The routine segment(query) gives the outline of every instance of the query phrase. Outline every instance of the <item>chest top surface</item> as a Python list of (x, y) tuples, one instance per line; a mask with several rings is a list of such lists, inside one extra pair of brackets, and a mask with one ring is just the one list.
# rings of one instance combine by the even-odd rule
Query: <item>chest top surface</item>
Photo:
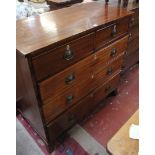
[(37, 51), (38, 50), (49, 46), (60, 41), (82, 33), (87, 32), (87, 31), (97, 27), (132, 14), (132, 13), (124, 9), (120, 8), (113, 7), (107, 6), (103, 3), (99, 2), (91, 2), (89, 3), (81, 4), (70, 7), (46, 13), (33, 17), (21, 20), (18, 20), (16, 24), (16, 46), (18, 51), (24, 55), (32, 54), (32, 53)]

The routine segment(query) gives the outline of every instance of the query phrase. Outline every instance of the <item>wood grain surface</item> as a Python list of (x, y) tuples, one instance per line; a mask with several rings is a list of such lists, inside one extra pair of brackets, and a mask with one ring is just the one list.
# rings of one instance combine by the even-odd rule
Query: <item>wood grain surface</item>
[(88, 3), (77, 5), (71, 7), (45, 13), (37, 16), (17, 21), (16, 25), (17, 37), (16, 35), (17, 50), (21, 52), (21, 53), (25, 55), (32, 54), (32, 52), (39, 50), (57, 42), (67, 38), (72, 37), (78, 34), (83, 33), (98, 26), (103, 25), (116, 20), (132, 14), (132, 13), (124, 9), (120, 8), (110, 7), (101, 2), (91, 2), (93, 3)]
[(107, 145), (107, 148), (109, 152), (113, 155), (138, 155), (139, 147), (139, 140), (136, 140), (129, 138), (129, 128), (131, 124), (135, 124), (138, 125), (139, 123), (139, 110), (137, 110), (131, 117), (119, 130), (110, 140)]

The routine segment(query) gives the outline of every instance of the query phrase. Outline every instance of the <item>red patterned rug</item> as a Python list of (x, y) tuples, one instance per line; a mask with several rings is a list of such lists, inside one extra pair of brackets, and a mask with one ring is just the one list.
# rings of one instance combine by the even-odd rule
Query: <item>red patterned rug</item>
[(48, 151), (45, 143), (44, 142), (39, 136), (33, 129), (29, 124), (22, 116), (20, 113), (17, 117), (17, 118), (21, 124), (22, 124), (29, 134), (37, 144), (42, 151), (45, 155), (89, 155), (73, 138), (69, 137), (65, 140), (65, 142), (57, 147), (56, 148), (51, 154)]

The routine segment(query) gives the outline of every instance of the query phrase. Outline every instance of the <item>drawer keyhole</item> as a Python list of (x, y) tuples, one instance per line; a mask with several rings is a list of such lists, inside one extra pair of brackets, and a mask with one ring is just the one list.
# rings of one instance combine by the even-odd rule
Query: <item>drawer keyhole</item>
[(75, 81), (75, 76), (73, 72), (72, 74), (70, 74), (67, 78), (66, 76), (65, 82), (66, 84), (70, 84), (74, 79)]

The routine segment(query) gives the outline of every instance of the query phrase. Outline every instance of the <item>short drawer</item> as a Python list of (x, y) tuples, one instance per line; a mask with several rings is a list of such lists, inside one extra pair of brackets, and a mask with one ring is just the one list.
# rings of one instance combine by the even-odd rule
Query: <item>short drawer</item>
[(69, 90), (65, 91), (54, 98), (52, 96), (43, 102), (45, 102), (45, 103), (42, 107), (43, 112), (46, 124), (47, 123), (54, 119), (59, 115), (65, 111), (69, 108), (76, 104), (77, 104), (77, 102), (87, 95), (88, 95), (91, 90), (92, 92), (93, 87), (92, 86), (93, 79), (92, 79), (85, 81), (81, 82), (78, 86), (70, 88)]
[(93, 98), (93, 104), (94, 106), (100, 102), (105, 97), (114, 90), (116, 89), (119, 82), (120, 74), (119, 74), (121, 72), (117, 72), (119, 73), (117, 74), (115, 75), (102, 85), (95, 90), (92, 94)]
[(109, 78), (117, 73), (121, 71), (121, 69), (123, 61), (123, 55), (121, 56), (117, 59), (111, 63), (109, 64), (105, 67), (106, 66), (101, 66), (100, 69), (100, 71), (99, 69), (96, 73), (95, 71), (94, 78), (94, 88), (96, 85), (96, 87), (101, 85)]
[(105, 63), (109, 63), (111, 61), (115, 59), (121, 54), (123, 54), (123, 52), (127, 50), (128, 40), (128, 35), (124, 37), (113, 43), (105, 48), (104, 48), (99, 51), (95, 53), (95, 57), (96, 61), (94, 62), (96, 62), (95, 67), (96, 70), (100, 68), (101, 66), (105, 66)]
[(95, 48), (98, 49), (105, 45), (107, 43), (120, 36), (128, 32), (129, 28), (129, 24), (130, 18), (125, 18), (121, 20), (115, 24), (114, 24), (102, 29), (100, 29), (96, 32), (95, 43)]
[(92, 53), (94, 45), (94, 33), (90, 33), (92, 34), (87, 35), (68, 43), (62, 46), (57, 48), (50, 51), (46, 54), (43, 54), (34, 58), (32, 61), (32, 63), (36, 79), (39, 80), (40, 80), (50, 75), (52, 75), (71, 65), (89, 55)]
[(59, 117), (53, 121), (47, 126), (47, 130), (50, 138), (50, 143), (53, 143), (55, 139), (59, 136), (66, 130), (72, 126), (80, 119), (81, 119), (91, 110), (92, 106), (92, 97), (93, 96), (89, 95), (82, 100), (76, 105), (66, 112), (64, 113)]
[(127, 52), (128, 55), (134, 52), (139, 49), (139, 38), (135, 38), (135, 39), (130, 42), (129, 41)]
[(93, 64), (94, 58), (94, 56), (92, 55), (88, 56), (88, 57), (73, 65), (61, 72), (51, 77), (44, 81), (39, 83), (39, 88), (41, 97), (43, 101), (42, 103), (44, 104), (44, 100), (51, 97), (51, 95), (53, 99), (54, 98), (60, 94), (67, 91), (74, 86), (75, 87), (84, 81), (89, 81), (89, 80), (91, 77), (91, 68)]

